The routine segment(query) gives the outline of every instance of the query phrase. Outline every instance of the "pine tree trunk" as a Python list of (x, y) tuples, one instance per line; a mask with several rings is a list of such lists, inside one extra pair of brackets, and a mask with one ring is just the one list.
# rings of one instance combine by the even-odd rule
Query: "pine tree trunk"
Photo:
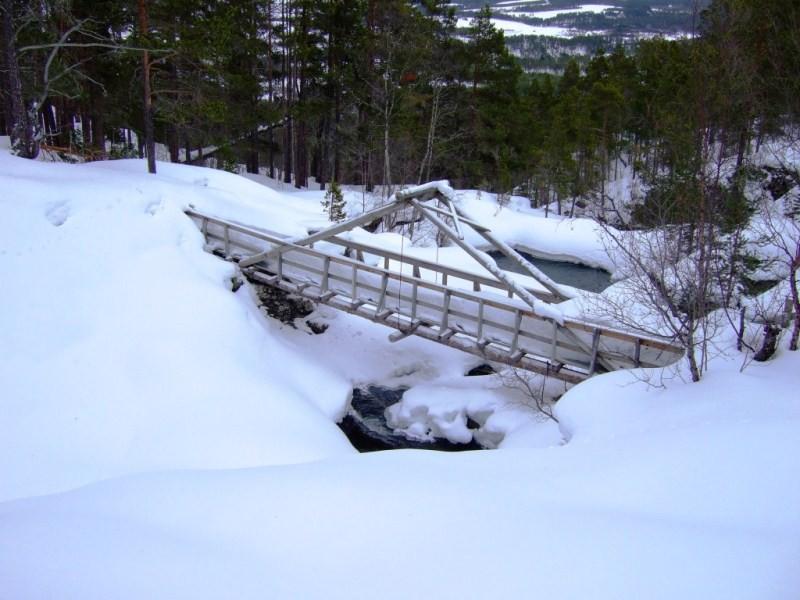
[(324, 117), (318, 129), (316, 147), (313, 160), (312, 173), (320, 186), (320, 190), (324, 190), (328, 175), (328, 167), (329, 159), (328, 155), (329, 149), (328, 143), (329, 137), (330, 122), (328, 117)]
[(73, 122), (74, 118), (72, 103), (63, 98), (59, 98), (57, 102), (57, 108), (56, 115), (58, 126), (58, 134), (56, 138), (56, 144), (63, 147), (69, 147), (73, 138), (72, 134), (74, 126)]
[(105, 158), (106, 154), (105, 141), (105, 135), (104, 102), (101, 91), (95, 91), (92, 98), (92, 118), (91, 116), (93, 137), (92, 138), (92, 146), (98, 153), (101, 158)]
[[(282, 83), (285, 125), (283, 131), (283, 146), (282, 150), (283, 160), (283, 182), (290, 185), (292, 181), (293, 135), (293, 125), (291, 113), (292, 105), (292, 92), (293, 88), (292, 67), (290, 57), (289, 47), (284, 47), (283, 58)], [(289, 30), (290, 18), (289, 12), (292, 8), (287, 8), (287, 4), (284, 0), (282, 3), (282, 19), (285, 30)]]
[(295, 187), (299, 189), (308, 186), (308, 174), (307, 170), (308, 165), (307, 148), (307, 126), (305, 120), (302, 119), (298, 121), (296, 128), (296, 150), (295, 173)]
[(259, 154), (257, 140), (257, 132), (253, 132), (250, 136), (250, 145), (247, 162), (247, 173), (258, 174), (260, 165), (259, 162)]
[(283, 138), (283, 182), (290, 185), (292, 181), (292, 129), (292, 120), (289, 116), (284, 127)]
[(35, 124), (32, 120), (24, 101), (15, 44), (15, 32), (13, 18), (14, 0), (2, 0), (2, 33), (1, 37), (3, 45), (2, 52), (5, 69), (5, 85), (7, 101), (7, 117), (10, 122), (9, 126), (12, 147), (17, 155), (24, 158), (34, 159), (38, 156), (39, 146), (35, 133)]
[[(7, 78), (6, 55), (5, 30), (5, 19), (0, 24), (0, 86), (3, 90), (0, 94), (0, 101), (2, 101), (2, 106), (0, 106), (0, 132), (6, 135), (10, 136), (12, 127), (10, 95), (6, 92), (10, 87)], [(6, 10), (4, 1), (2, 10)]]
[(179, 133), (176, 125), (170, 123), (167, 126), (167, 143), (171, 162), (176, 163), (180, 162), (179, 154), (180, 150)]
[(275, 163), (274, 140), (273, 131), (271, 127), (268, 133), (268, 174), (270, 178), (275, 179)]
[[(274, 105), (274, 95), (273, 91), (274, 81), (273, 42), (273, 5), (272, 0), (267, 0), (266, 5), (266, 10), (268, 15), (267, 22), (267, 74), (268, 98), (270, 103)], [(275, 157), (273, 128), (270, 127), (268, 133), (268, 177), (275, 179)]]
[[(156, 174), (156, 164), (153, 116), (152, 96), (150, 84), (150, 64), (149, 53), (145, 50), (142, 54), (143, 77), (144, 125), (144, 143), (147, 156), (148, 166), (148, 172), (152, 174)], [(146, 39), (149, 31), (149, 18), (147, 10), (146, 0), (138, 0), (138, 14), (141, 35)]]
[(41, 109), (44, 124), (45, 132), (49, 144), (54, 145), (58, 131), (58, 127), (55, 112), (55, 108), (49, 98), (44, 103)]
[(333, 152), (331, 180), (338, 182), (342, 181), (341, 166), (341, 156), (339, 140), (339, 135), (341, 120), (341, 94), (337, 84), (337, 88), (334, 112), (335, 110), (334, 122), (331, 133), (331, 141), (330, 145)]

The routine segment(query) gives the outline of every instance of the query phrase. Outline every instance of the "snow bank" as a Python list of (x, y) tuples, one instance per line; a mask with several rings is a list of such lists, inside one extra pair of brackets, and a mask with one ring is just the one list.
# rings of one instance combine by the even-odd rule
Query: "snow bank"
[[(614, 265), (607, 253), (602, 228), (590, 219), (565, 217), (552, 214), (545, 218), (543, 210), (527, 208), (525, 199), (501, 208), (494, 194), (474, 191), (460, 191), (455, 194), (467, 209), (471, 217), (489, 228), (493, 234), (511, 246), (541, 258), (579, 263), (613, 272)], [(487, 248), (485, 240), (472, 231), (467, 231), (467, 240), (478, 247)]]
[(10, 597), (103, 598), (201, 598), (234, 597), (375, 598), (377, 584), (382, 598), (406, 598), (410, 595), (528, 598), (534, 592), (550, 598), (749, 599), (792, 599), (800, 587), (797, 514), (787, 508), (800, 502), (796, 479), (784, 477), (799, 466), (796, 422), (764, 426), (730, 425), (703, 431), (674, 432), (588, 446), (578, 445), (535, 451), (503, 451), (454, 454), (396, 451), (294, 466), (219, 472), (153, 474), (96, 485), (67, 494), (0, 505), (0, 577)]
[[(277, 335), (264, 335), (264, 326), (245, 290), (230, 293), (231, 266), (203, 252), (202, 236), (180, 210), (189, 200), (222, 212), (237, 196), (248, 211), (261, 201), (260, 215), (267, 215), (268, 192), (262, 201), (263, 188), (249, 189), (236, 177), (196, 168), (159, 165), (166, 174), (150, 178), (132, 172), (138, 161), (77, 166), (35, 163), (0, 154), (0, 210), (8, 227), (0, 243), (0, 322), (0, 379), (4, 393), (0, 428), (0, 499), (46, 493), (130, 472), (176, 468), (227, 468), (302, 461), (352, 451), (347, 441), (329, 419), (344, 410), (350, 384), (323, 366), (303, 362)], [(243, 188), (234, 193), (213, 190), (231, 178)], [(271, 222), (293, 227), (279, 204)], [(211, 187), (196, 185), (192, 179), (201, 173)]]
[(219, 170), (169, 163), (158, 163), (158, 176), (152, 181), (142, 180), (142, 160), (120, 160), (88, 163), (79, 167), (85, 170), (83, 177), (93, 177), (98, 172), (116, 182), (120, 189), (129, 186), (155, 194), (160, 199), (173, 201), (184, 207), (191, 205), (201, 211), (210, 213), (222, 218), (265, 229), (288, 236), (306, 236), (308, 228), (324, 226), (328, 224), (317, 199), (283, 194), (240, 176)]
[[(523, 446), (530, 448), (557, 446), (563, 442), (562, 434), (556, 423), (538, 411), (519, 380), (506, 371), (505, 375), (494, 374), (489, 376), (440, 378), (435, 381), (418, 384), (406, 392), (398, 403), (386, 410), (387, 425), (411, 439), (426, 441), (442, 437), (454, 443), (468, 443), (474, 440), (487, 448)], [(552, 379), (546, 385), (546, 395), (549, 401), (564, 393), (566, 387), (563, 382)], [(533, 387), (538, 390), (543, 378), (530, 374)]]

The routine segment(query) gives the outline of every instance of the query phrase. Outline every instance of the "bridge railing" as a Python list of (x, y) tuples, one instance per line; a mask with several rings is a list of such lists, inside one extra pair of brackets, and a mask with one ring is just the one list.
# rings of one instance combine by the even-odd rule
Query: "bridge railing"
[[(284, 238), (192, 211), (188, 211), (205, 235), (208, 243), (231, 259), (281, 246), (284, 250), (250, 267), (251, 274), (262, 281), (385, 324), (407, 334), (419, 335), (502, 362), (519, 365), (539, 371), (556, 371), (565, 379), (579, 380), (591, 374), (601, 365), (607, 369), (663, 366), (676, 361), (682, 354), (679, 348), (663, 340), (570, 319), (560, 323), (535, 314), (527, 304), (515, 298), (508, 298), (500, 291), (460, 289), (405, 273), (369, 265), (345, 256), (323, 252), (318, 249), (291, 244)], [(458, 277), (469, 280), (476, 275), (458, 270)], [(473, 280), (477, 286), (486, 285), (478, 278)], [(362, 246), (372, 252), (378, 249)]]
[[(513, 291), (507, 289), (495, 279), (480, 272), (469, 271), (447, 266), (407, 254), (398, 252), (335, 236), (325, 241), (345, 248), (346, 252), (352, 257), (352, 253), (363, 254), (372, 254), (380, 256), (383, 262), (383, 268), (406, 272), (415, 277), (423, 279), (431, 279), (445, 286), (469, 284), (473, 291), (483, 291), (487, 289), (513, 297)], [(540, 285), (522, 286), (535, 296), (547, 302), (552, 302), (556, 299), (550, 292)], [(400, 264), (392, 266), (391, 261)]]

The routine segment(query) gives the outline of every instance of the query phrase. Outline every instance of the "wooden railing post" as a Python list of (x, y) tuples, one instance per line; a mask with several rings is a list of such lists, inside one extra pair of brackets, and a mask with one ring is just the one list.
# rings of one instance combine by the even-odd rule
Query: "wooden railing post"
[(320, 292), (323, 294), (328, 291), (329, 283), (329, 272), (331, 261), (331, 257), (326, 257), (323, 261), (323, 269), (322, 280), (320, 286)]
[(591, 355), (589, 367), (589, 375), (594, 374), (596, 369), (598, 350), (599, 346), (600, 330), (596, 328), (594, 328), (591, 349)]
[(412, 285), (411, 306), (411, 315), (412, 323), (417, 317), (417, 306), (418, 288), (418, 284), (415, 280)]
[(517, 350), (521, 326), (522, 316), (522, 312), (519, 310), (515, 310), (515, 320), (514, 331), (511, 345), (509, 354), (514, 355)]
[(354, 301), (357, 299), (357, 264), (354, 263), (352, 266), (351, 292), (351, 300)]
[(476, 336), (478, 341), (480, 342), (483, 336), (484, 318), (484, 309), (485, 305), (483, 299), (478, 301), (477, 331)]
[(440, 337), (447, 335), (449, 327), (449, 311), (451, 296), (451, 291), (446, 289), (444, 292), (443, 299), (442, 316), (440, 324), (439, 333)]

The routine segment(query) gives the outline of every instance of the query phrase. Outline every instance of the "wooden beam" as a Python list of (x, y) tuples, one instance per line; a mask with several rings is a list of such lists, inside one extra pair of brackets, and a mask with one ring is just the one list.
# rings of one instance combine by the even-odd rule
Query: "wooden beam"
[(591, 348), (591, 359), (589, 369), (589, 375), (594, 374), (596, 367), (598, 355), (599, 342), (600, 336), (600, 330), (596, 328), (593, 334), (593, 338)]
[(389, 204), (367, 212), (359, 216), (337, 224), (299, 239), (287, 240), (288, 246), (280, 245), (276, 247), (243, 259), (240, 263), (245, 267), (259, 262), (277, 254), (284, 252), (294, 246), (307, 246), (317, 241), (321, 241), (340, 233), (370, 222), (401, 209), (406, 205), (404, 201), (395, 200)]
[[(459, 216), (460, 221), (469, 224), (473, 229), (478, 230), (484, 230), (488, 231), (488, 228), (471, 219)], [(443, 216), (447, 216), (452, 217), (452, 213), (450, 211), (442, 209), (441, 208), (429, 205), (425, 205), (428, 209), (443, 215)]]
[[(493, 245), (507, 257), (516, 265), (523, 269), (523, 271), (532, 277), (548, 290), (558, 301), (562, 301), (571, 298), (572, 296), (563, 291), (560, 287), (541, 271), (529, 262), (524, 259), (516, 250), (492, 234), (489, 229), (475, 229), (481, 236)], [(464, 213), (459, 207), (455, 206), (455, 210), (459, 216), (469, 219), (469, 216)]]
[(445, 203), (449, 210), (452, 221), (453, 219), (454, 228), (458, 235), (459, 239), (464, 240), (464, 235), (460, 225), (459, 216), (456, 211), (452, 201), (448, 198), (445, 198)]
[(500, 282), (504, 285), (507, 290), (511, 290), (536, 312), (538, 300), (529, 292), (510, 278), (506, 273), (497, 267), (496, 263), (492, 260), (487, 258), (468, 243), (458, 238), (457, 234), (432, 211), (428, 210), (428, 207), (423, 205), (413, 198), (410, 202), (421, 211), (420, 212), (458, 246), (460, 247), (485, 268)]
[(450, 339), (456, 332), (454, 329), (450, 328), (446, 328), (445, 330), (441, 331), (440, 332), (438, 337), (439, 341), (446, 341)]
[[(496, 278), (490, 277), (441, 264), (431, 261), (370, 245), (341, 238), (336, 236), (326, 240), (327, 242), (341, 246), (348, 247), (403, 263), (412, 265), (412, 276), (421, 278), (421, 268), (473, 282), (473, 291), (480, 291), (480, 285), (492, 285), (505, 289), (505, 285), (498, 285)], [(538, 289), (522, 286), (529, 292), (547, 302), (551, 302), (555, 300), (554, 296), (545, 289)], [(428, 210), (434, 207), (427, 206)], [(478, 289), (474, 289), (477, 284)]]
[(391, 343), (395, 343), (409, 336), (414, 334), (421, 325), (422, 321), (418, 319), (414, 319), (407, 328), (400, 329), (397, 331), (389, 335), (389, 340)]
[[(602, 365), (607, 371), (613, 371), (617, 369), (612, 363), (595, 352), (590, 345), (584, 342), (572, 331), (565, 327), (560, 329), (562, 329), (567, 337), (582, 350), (590, 356), (596, 356), (596, 362)], [(599, 343), (599, 333), (597, 329), (594, 330), (597, 332), (597, 340)], [(595, 334), (593, 331), (593, 337)]]

